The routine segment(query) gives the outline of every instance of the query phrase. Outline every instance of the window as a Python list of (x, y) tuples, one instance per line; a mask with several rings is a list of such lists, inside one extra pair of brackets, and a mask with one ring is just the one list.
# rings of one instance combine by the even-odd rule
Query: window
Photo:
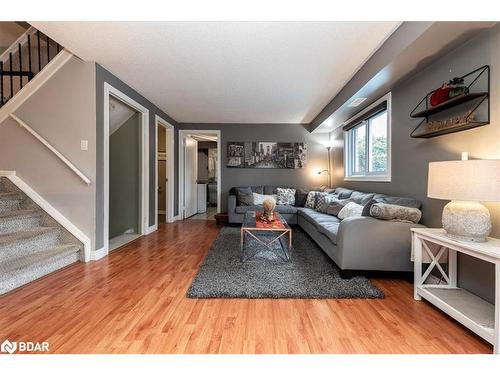
[(390, 105), (388, 105), (389, 100), (384, 98), (365, 110), (351, 121), (343, 128), (345, 132), (345, 180), (352, 180), (377, 181), (390, 181)]

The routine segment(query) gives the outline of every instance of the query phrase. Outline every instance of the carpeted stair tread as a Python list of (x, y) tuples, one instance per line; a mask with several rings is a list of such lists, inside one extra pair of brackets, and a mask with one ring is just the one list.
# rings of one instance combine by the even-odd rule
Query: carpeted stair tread
[(0, 234), (0, 250), (4, 246), (14, 243), (20, 243), (31, 240), (39, 236), (55, 233), (60, 231), (60, 229), (56, 227), (36, 227), (12, 233), (4, 234)]
[(74, 253), (79, 253), (81, 246), (76, 244), (66, 244), (64, 245), (58, 245), (36, 253), (30, 254), (20, 258), (13, 260), (0, 262), (0, 282), (14, 276), (19, 272), (30, 267), (35, 267), (44, 263), (49, 263), (58, 259)]
[(43, 214), (38, 210), (14, 210), (1, 213), (3, 212), (0, 212), (0, 221), (5, 220), (18, 219), (35, 217), (39, 217)]
[(20, 194), (15, 192), (0, 192), (0, 201), (3, 200), (22, 200), (23, 198), (24, 197)]

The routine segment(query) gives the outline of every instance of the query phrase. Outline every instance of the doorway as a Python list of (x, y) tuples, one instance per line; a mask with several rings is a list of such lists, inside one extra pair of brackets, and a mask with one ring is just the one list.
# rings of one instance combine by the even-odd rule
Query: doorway
[(156, 226), (165, 223), (170, 223), (174, 221), (174, 131), (174, 127), (165, 120), (158, 116), (156, 116), (156, 161), (156, 198), (155, 202), (156, 212)]
[(112, 86), (105, 82), (104, 89), (104, 227), (104, 250), (105, 254), (126, 244), (145, 234), (147, 229), (148, 211), (148, 133), (149, 113), (147, 109)]
[(179, 214), (181, 219), (214, 220), (216, 213), (220, 212), (221, 196), (221, 186), (220, 141), (220, 130), (179, 130)]

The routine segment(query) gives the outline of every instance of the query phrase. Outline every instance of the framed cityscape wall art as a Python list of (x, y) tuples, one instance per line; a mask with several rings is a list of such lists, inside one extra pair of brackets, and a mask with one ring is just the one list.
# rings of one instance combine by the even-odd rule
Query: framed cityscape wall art
[(275, 169), (289, 169), (304, 168), (306, 164), (307, 154), (307, 147), (305, 143), (289, 143), (267, 142), (228, 142), (227, 149), (227, 167), (236, 168), (252, 168)]

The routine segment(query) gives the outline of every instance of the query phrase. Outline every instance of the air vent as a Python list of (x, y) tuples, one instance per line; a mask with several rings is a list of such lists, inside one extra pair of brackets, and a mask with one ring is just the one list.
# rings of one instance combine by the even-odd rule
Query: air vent
[(358, 106), (366, 100), (368, 98), (357, 98), (355, 99), (347, 106), (352, 107), (356, 107)]

